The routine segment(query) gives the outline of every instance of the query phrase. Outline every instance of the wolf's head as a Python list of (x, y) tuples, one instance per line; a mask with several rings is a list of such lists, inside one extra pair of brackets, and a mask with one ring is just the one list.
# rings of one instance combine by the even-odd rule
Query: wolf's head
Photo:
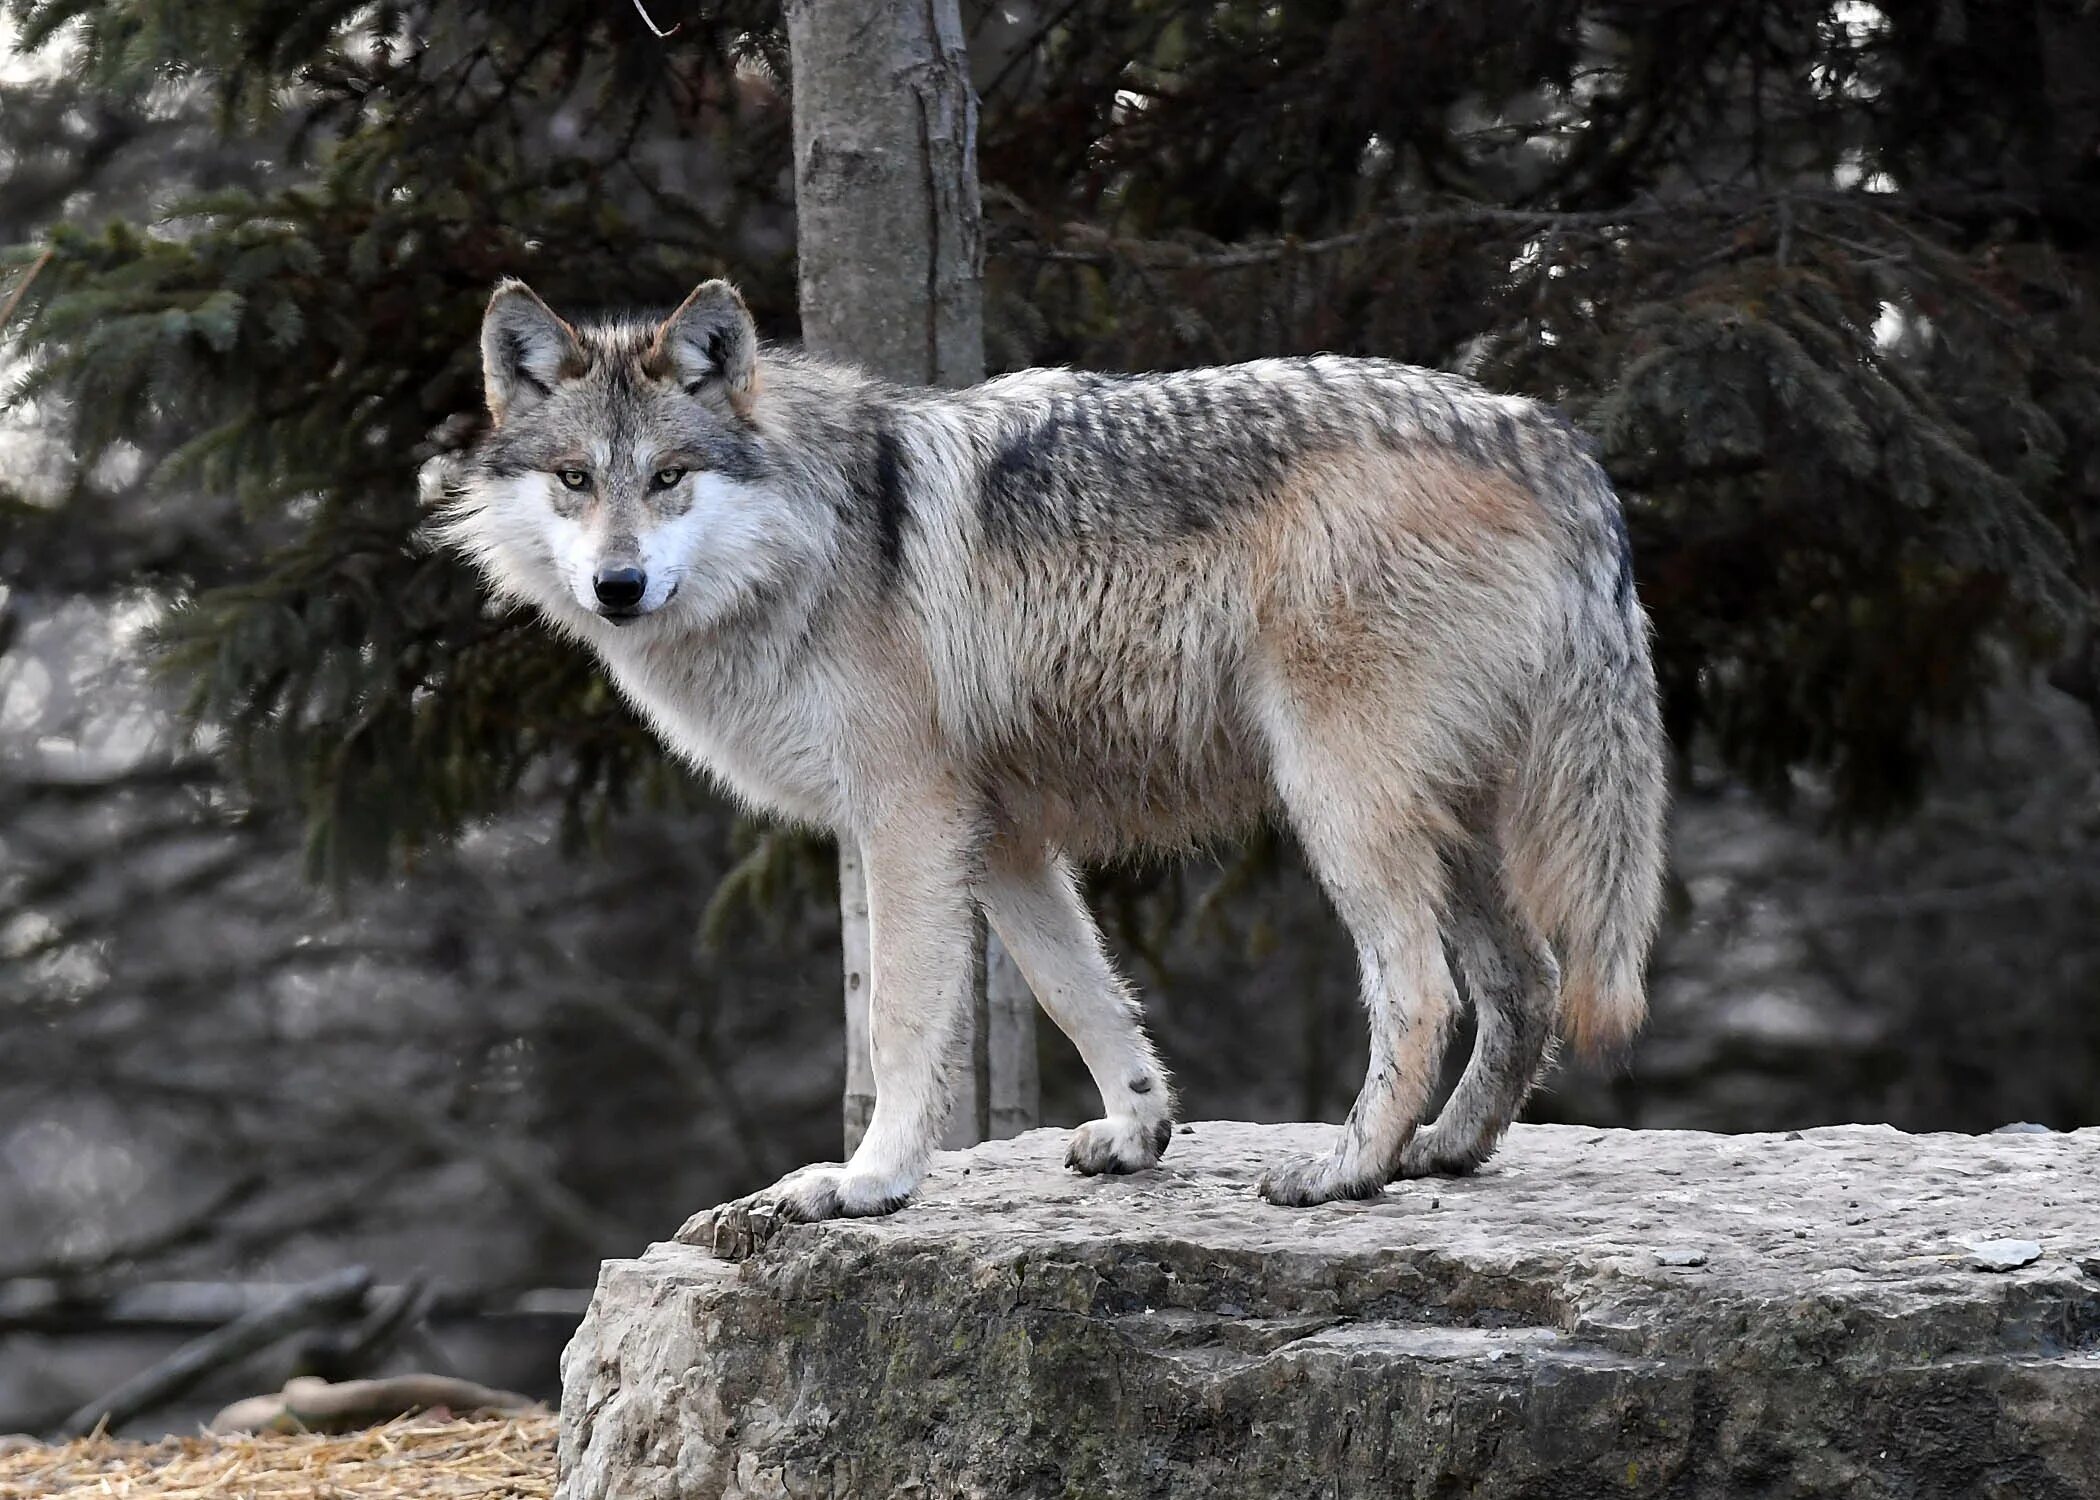
[(771, 483), (761, 413), (759, 354), (753, 322), (738, 292), (721, 280), (701, 284), (667, 320), (569, 324), (520, 281), (499, 286), (485, 315), (481, 342), (487, 405), (495, 426), (460, 472), (457, 501), (437, 527), (442, 538), (472, 556), (500, 592), (534, 602), (557, 622), (591, 629), (596, 620), (625, 624), (652, 619), (704, 624), (792, 570), (822, 543)]

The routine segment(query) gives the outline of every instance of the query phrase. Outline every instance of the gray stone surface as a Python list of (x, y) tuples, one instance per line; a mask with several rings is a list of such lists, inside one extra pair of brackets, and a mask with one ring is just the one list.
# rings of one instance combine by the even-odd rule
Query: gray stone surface
[[(1356, 1497), (1827, 1496), (2045, 1500), (2100, 1494), (2100, 1131), (1970, 1138), (1854, 1126), (1757, 1137), (1517, 1126), (1498, 1159), (1472, 1179), (1405, 1182), (1370, 1202), (1291, 1211), (1261, 1203), (1252, 1187), (1264, 1162), (1324, 1145), (1329, 1127), (1204, 1123), (1175, 1138), (1162, 1170), (1127, 1179), (1079, 1179), (1060, 1170), (1064, 1133), (1047, 1130), (945, 1157), (920, 1201), (892, 1219), (789, 1227), (741, 1262), (673, 1243), (604, 1267), (594, 1304), (565, 1356), (561, 1456), (566, 1500), (787, 1496)], [(1971, 1245), (1997, 1238), (2034, 1241), (2041, 1258), (2006, 1272), (1976, 1270)]]

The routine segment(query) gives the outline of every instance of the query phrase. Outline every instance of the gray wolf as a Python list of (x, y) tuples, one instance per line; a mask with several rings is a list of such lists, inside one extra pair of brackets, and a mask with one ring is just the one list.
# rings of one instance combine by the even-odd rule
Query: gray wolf
[[(1356, 941), (1371, 1035), (1369, 1074), (1331, 1152), (1272, 1167), (1258, 1191), (1285, 1206), (1372, 1195), (1398, 1176), (1470, 1170), (1493, 1151), (1559, 1034), (1592, 1049), (1622, 1045), (1639, 1025), (1663, 859), (1664, 758), (1648, 639), (1618, 499), (1579, 435), (1544, 408), (1442, 372), (1326, 355), (1145, 376), (1034, 369), (955, 392), (903, 388), (760, 342), (740, 296), (716, 280), (664, 319), (568, 323), (515, 281), (494, 293), (481, 339), (491, 430), (461, 465), (438, 527), (493, 587), (589, 648), (666, 743), (752, 806), (859, 841), (869, 878), (876, 1108), (851, 1161), (805, 1168), (732, 1207), (791, 1222), (896, 1210), (925, 1176), (947, 1104), (946, 1069), (970, 977), (973, 906), (982, 908), (1099, 1087), (1105, 1112), (1073, 1134), (1068, 1163), (1082, 1173), (1141, 1171), (1161, 1158), (1174, 1120), (1170, 1084), (1078, 889), (1078, 865), (1139, 850), (1181, 850), (1272, 815), (1285, 820)], [(1479, 1020), (1471, 1061), (1434, 1124), (1422, 1124), (1463, 983)]]

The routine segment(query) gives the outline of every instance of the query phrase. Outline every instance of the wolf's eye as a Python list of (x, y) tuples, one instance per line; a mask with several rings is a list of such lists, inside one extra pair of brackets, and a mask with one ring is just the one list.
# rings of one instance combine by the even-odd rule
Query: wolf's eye
[(589, 485), (589, 474), (581, 469), (567, 468), (556, 471), (556, 476), (565, 487), (572, 491), (582, 491)]
[(661, 491), (673, 488), (683, 479), (688, 471), (681, 467), (674, 467), (661, 468), (652, 475), (651, 484), (654, 489)]

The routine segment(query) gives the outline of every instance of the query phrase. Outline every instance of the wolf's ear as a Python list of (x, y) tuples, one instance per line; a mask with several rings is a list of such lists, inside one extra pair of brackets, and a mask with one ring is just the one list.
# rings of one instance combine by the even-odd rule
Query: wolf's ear
[(526, 411), (550, 394), (559, 379), (581, 373), (586, 363), (573, 328), (555, 314), (530, 288), (520, 281), (507, 280), (497, 287), (485, 313), (481, 341), (486, 401), (492, 418), (499, 426), (508, 416)]
[(645, 359), (645, 368), (654, 377), (674, 379), (688, 394), (698, 395), (709, 383), (718, 380), (734, 412), (747, 419), (757, 387), (757, 338), (754, 323), (740, 294), (727, 281), (713, 280), (700, 284), (658, 329)]

